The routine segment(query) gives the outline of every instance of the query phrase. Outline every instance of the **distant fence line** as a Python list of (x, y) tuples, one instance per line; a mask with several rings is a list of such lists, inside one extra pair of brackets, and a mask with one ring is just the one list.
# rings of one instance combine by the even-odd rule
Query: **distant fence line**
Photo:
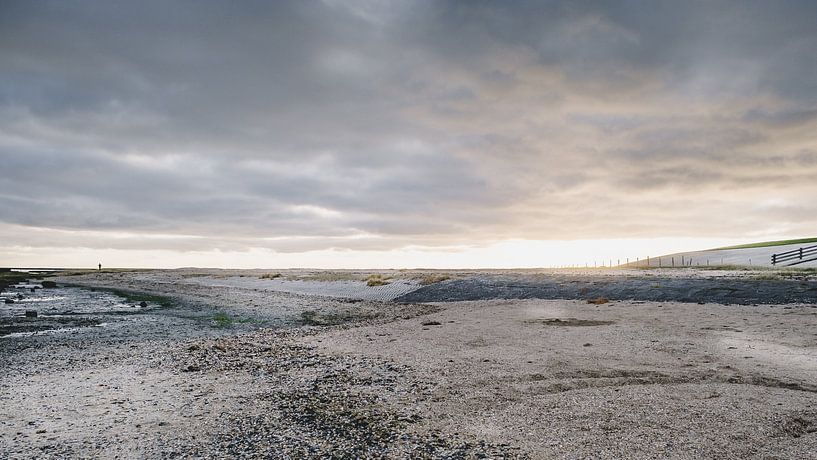
[[(635, 258), (634, 261), (629, 258), (621, 259), (612, 259), (602, 260), (600, 264), (597, 259), (592, 263), (584, 263), (583, 268), (647, 268), (650, 267), (661, 268), (724, 265), (724, 257), (714, 259), (710, 258), (703, 258), (697, 259), (687, 256), (681, 255), (679, 256), (663, 256), (655, 258), (648, 256), (645, 258)], [(559, 268), (582, 268), (578, 263), (574, 265), (564, 265)], [(752, 265), (752, 260), (749, 258), (749, 265)]]
[[(646, 268), (652, 267), (659, 268), (689, 267), (698, 266), (724, 265), (724, 257), (716, 258), (703, 258), (697, 259), (683, 255), (677, 256), (664, 256), (656, 258), (647, 257), (643, 259), (637, 257), (634, 262), (627, 258), (621, 264), (621, 259), (616, 259), (616, 265), (613, 264), (613, 258), (603, 262), (599, 265), (598, 261), (594, 261), (592, 268), (611, 268), (615, 267)], [(817, 244), (771, 255), (771, 266), (792, 266), (808, 262), (817, 261)], [(753, 267), (752, 259), (748, 257), (748, 265)], [(585, 264), (585, 268), (591, 268), (591, 264)]]
[[(752, 258), (744, 259), (738, 262), (731, 260), (725, 263), (725, 257), (703, 257), (696, 258), (685, 255), (650, 257), (643, 258), (638, 257), (633, 260), (629, 258), (619, 259), (598, 259), (590, 263), (585, 263), (582, 267), (587, 268), (664, 268), (706, 266), (745, 265), (748, 260), (748, 266), (754, 266)], [(803, 263), (817, 261), (817, 244), (771, 255), (771, 266), (791, 266)], [(582, 268), (581, 264), (560, 266), (560, 268)], [(761, 266), (766, 265), (761, 262)]]
[[(632, 263), (629, 258), (625, 260), (624, 264), (619, 263), (618, 266), (623, 267), (645, 267), (668, 268), (678, 267), (705, 266), (711, 265), (713, 261), (709, 258), (696, 259), (688, 256), (681, 255), (679, 256), (662, 256), (657, 258), (648, 256), (644, 259), (638, 258)], [(720, 258), (720, 264), (723, 264), (723, 258)]]

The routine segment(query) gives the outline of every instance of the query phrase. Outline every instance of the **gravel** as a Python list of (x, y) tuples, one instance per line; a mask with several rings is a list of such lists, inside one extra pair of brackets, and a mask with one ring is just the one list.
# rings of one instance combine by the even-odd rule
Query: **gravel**
[(674, 301), (695, 303), (748, 304), (817, 303), (817, 280), (761, 279), (708, 278), (694, 277), (686, 278), (676, 277), (660, 278), (653, 276), (621, 276), (552, 274), (544, 275), (508, 275), (478, 276), (444, 282), (423, 287), (396, 298), (398, 302), (414, 303), (421, 302), (444, 302), (493, 299), (591, 299), (602, 298), (618, 300), (636, 300), (660, 302)]
[[(80, 310), (72, 317), (107, 322), (54, 329), (55, 333), (0, 337), (0, 458), (703, 458), (813, 458), (817, 447), (817, 311), (811, 303), (773, 303), (753, 305), (618, 299), (613, 293), (627, 289), (648, 292), (637, 273), (602, 276), (497, 272), (452, 274), (453, 278), (415, 292), (456, 292), (464, 286), (502, 286), (503, 295), (574, 283), (588, 288), (574, 300), (498, 299), (419, 304), (301, 294), (248, 285), (208, 286), (191, 280), (241, 277), (239, 272), (146, 271), (59, 277), (68, 295), (160, 295), (147, 306), (118, 313), (119, 308)], [(692, 285), (691, 298), (713, 282), (705, 271), (691, 277), (649, 276), (652, 290)], [(755, 283), (755, 295), (770, 300), (780, 285), (736, 274), (733, 278), (719, 273), (715, 280), (740, 291), (746, 283)], [(50, 321), (47, 313), (30, 321)], [(807, 288), (814, 281), (796, 281)]]

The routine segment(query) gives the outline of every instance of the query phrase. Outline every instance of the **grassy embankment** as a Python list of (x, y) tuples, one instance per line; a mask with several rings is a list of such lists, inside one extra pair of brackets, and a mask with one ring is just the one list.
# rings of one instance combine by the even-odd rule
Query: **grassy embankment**
[(780, 240), (754, 243), (732, 246), (716, 248), (711, 250), (723, 250), (744, 249), (768, 247), (797, 244), (817, 243), (817, 238), (801, 238), (803, 239)]

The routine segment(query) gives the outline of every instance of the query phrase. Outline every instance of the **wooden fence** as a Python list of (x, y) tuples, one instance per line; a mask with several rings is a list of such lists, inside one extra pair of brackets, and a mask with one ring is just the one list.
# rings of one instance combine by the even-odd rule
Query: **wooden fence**
[(817, 260), (817, 245), (815, 245), (775, 254), (771, 256), (772, 265), (776, 265), (791, 266), (806, 262)]

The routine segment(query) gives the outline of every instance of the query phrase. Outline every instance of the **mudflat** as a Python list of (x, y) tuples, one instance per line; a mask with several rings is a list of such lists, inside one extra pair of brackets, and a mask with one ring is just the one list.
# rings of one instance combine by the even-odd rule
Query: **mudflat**
[[(38, 304), (44, 291), (18, 290), (23, 297), (0, 315), (10, 333), (0, 338), (0, 405), (0, 458), (123, 457), (372, 458), (814, 458), (817, 445), (817, 281), (811, 271), (679, 270), (380, 272), (375, 284), (366, 272), (284, 271), (280, 272), (192, 270), (102, 272), (55, 278), (66, 299), (106, 300), (104, 309), (61, 308), (55, 294)], [(21, 317), (22, 305), (42, 310), (36, 319)], [(59, 318), (71, 318), (71, 327), (61, 328)], [(122, 297), (122, 305), (112, 305), (111, 296)]]

